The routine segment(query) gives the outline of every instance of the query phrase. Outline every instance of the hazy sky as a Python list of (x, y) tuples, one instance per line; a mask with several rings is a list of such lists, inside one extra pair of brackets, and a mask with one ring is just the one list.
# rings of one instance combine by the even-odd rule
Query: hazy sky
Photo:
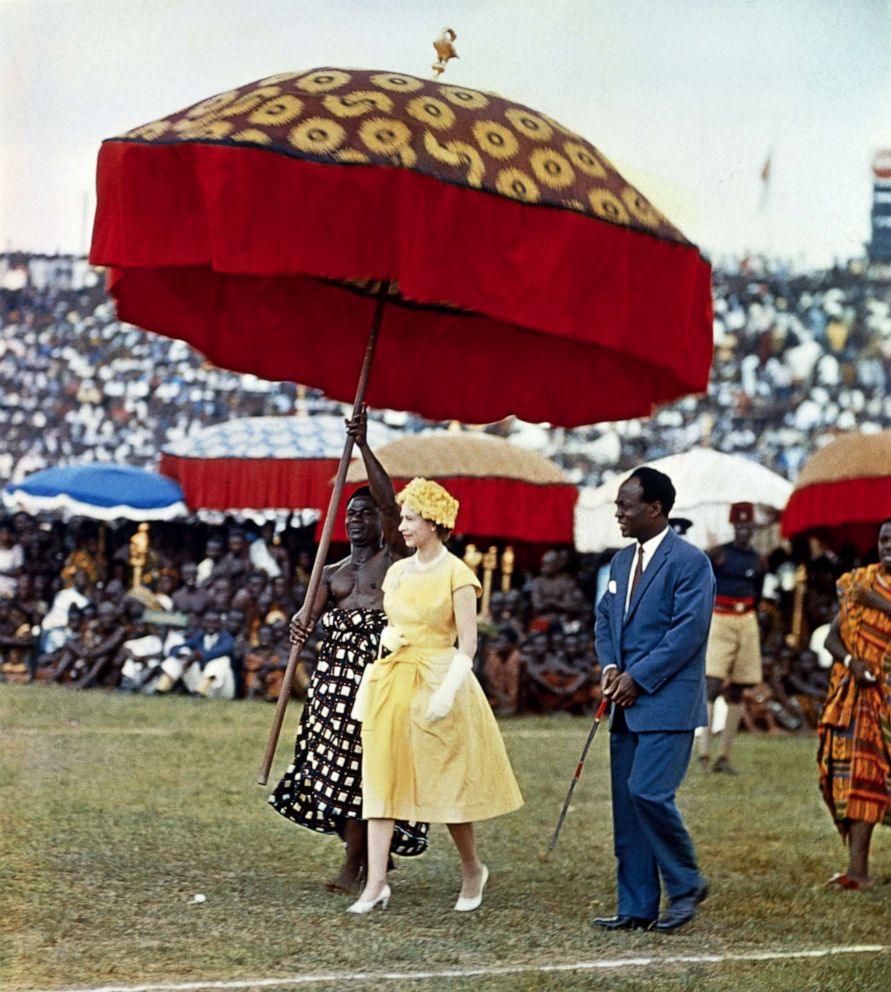
[[(459, 60), (450, 62), (443, 82), (492, 90), (550, 114), (594, 143), (693, 240), (714, 256), (756, 249), (814, 264), (859, 254), (870, 230), (871, 159), (876, 148), (891, 147), (891, 0), (390, 0), (0, 0), (0, 249), (83, 251), (89, 242), (96, 157), (100, 141), (213, 94), (282, 71), (327, 65), (398, 70), (429, 78), (434, 39), (445, 24), (456, 29)], [(765, 201), (759, 172), (771, 156), (771, 183)]]

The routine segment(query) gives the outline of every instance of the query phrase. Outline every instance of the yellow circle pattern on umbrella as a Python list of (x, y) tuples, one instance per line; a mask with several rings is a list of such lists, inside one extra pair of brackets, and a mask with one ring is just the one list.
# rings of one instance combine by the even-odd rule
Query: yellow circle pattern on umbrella
[(575, 173), (567, 159), (554, 149), (549, 147), (534, 149), (530, 155), (530, 163), (536, 178), (544, 184), (554, 189), (562, 189), (572, 185), (575, 180)]
[(517, 131), (526, 137), (536, 141), (549, 141), (553, 134), (553, 129), (550, 124), (541, 117), (521, 108), (514, 107), (505, 111), (505, 117)]
[(393, 99), (386, 94), (377, 90), (358, 90), (343, 94), (327, 94), (322, 101), (325, 108), (331, 113), (340, 118), (349, 118), (358, 117), (373, 112), (384, 114), (391, 114), (394, 108)]
[(339, 148), (346, 139), (346, 132), (343, 126), (334, 120), (318, 117), (313, 117), (293, 128), (290, 133), (289, 140), (294, 147), (305, 152), (319, 154), (328, 154)]
[(411, 145), (411, 130), (404, 122), (393, 118), (376, 117), (364, 121), (359, 129), (359, 136), (369, 151), (391, 158), (395, 157), (404, 165), (415, 155)]
[(125, 139), (161, 145), (192, 140), (230, 144), (248, 143), (297, 158), (304, 156), (334, 164), (372, 164), (411, 169), (445, 182), (480, 189), (515, 199), (583, 214), (617, 225), (631, 227), (678, 243), (689, 243), (640, 192), (629, 186), (602, 152), (552, 118), (493, 94), (435, 82), (396, 72), (323, 68), (302, 72), (281, 73), (211, 97), (168, 117), (129, 131)]
[(463, 89), (451, 86), (441, 86), (438, 91), (451, 103), (464, 109), (470, 110), (474, 110), (486, 108), (489, 103), (488, 98), (483, 94), (477, 91)]
[(496, 189), (502, 194), (529, 203), (537, 203), (540, 199), (540, 192), (536, 184), (527, 174), (516, 168), (504, 168), (499, 171), (496, 178)]
[(340, 70), (330, 69), (328, 70), (317, 70), (303, 76), (296, 80), (297, 88), (307, 93), (326, 93), (341, 87), (352, 80), (351, 74)]
[(449, 130), (455, 125), (455, 112), (449, 105), (433, 97), (424, 96), (415, 98), (409, 101), (406, 107), (407, 112), (416, 120), (437, 130)]
[(246, 114), (256, 109), (260, 104), (277, 96), (281, 93), (281, 88), (277, 86), (266, 86), (253, 90), (215, 112), (222, 117), (230, 117)]
[(514, 157), (519, 149), (519, 143), (515, 134), (507, 127), (491, 120), (480, 120), (473, 124), (473, 134), (479, 146), (483, 152), (497, 159), (508, 159)]
[(265, 124), (272, 126), (290, 123), (300, 116), (303, 110), (304, 102), (296, 96), (284, 94), (268, 101), (249, 114), (247, 120), (252, 124), (261, 125)]
[(396, 74), (376, 73), (369, 78), (374, 85), (387, 90), (391, 90), (395, 92), (412, 93), (422, 89), (424, 85), (422, 81), (413, 77)]
[(595, 189), (590, 192), (589, 199), (593, 210), (596, 215), (602, 218), (618, 224), (626, 224), (630, 219), (629, 214), (622, 200), (606, 189)]
[(424, 135), (424, 148), (436, 160), (452, 166), (466, 168), (465, 180), (469, 185), (478, 188), (482, 185), (482, 181), (486, 171), (484, 162), (480, 153), (475, 147), (465, 142), (457, 141), (451, 141), (441, 144), (432, 132), (426, 131)]
[(233, 134), (232, 137), (233, 141), (247, 142), (264, 145), (270, 144), (272, 140), (268, 133), (259, 129), (253, 128), (248, 128)]

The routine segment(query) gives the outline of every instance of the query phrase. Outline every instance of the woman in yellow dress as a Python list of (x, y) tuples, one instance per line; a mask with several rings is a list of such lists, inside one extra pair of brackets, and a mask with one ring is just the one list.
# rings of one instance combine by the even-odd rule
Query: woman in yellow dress
[(396, 497), (402, 508), (400, 531), (414, 554), (391, 565), (383, 582), (384, 606), (389, 624), (381, 638), (383, 656), (370, 667), (355, 715), (362, 720), (363, 774), (363, 818), (368, 821), (368, 865), (365, 889), (348, 911), (361, 914), (388, 904), (387, 861), (394, 819), (446, 823), (461, 859), (462, 885), (455, 911), (470, 911), (480, 906), (489, 871), (477, 855), (473, 823), (517, 810), (523, 802), (490, 706), (471, 669), (477, 642), (476, 602), (481, 586), (472, 571), (443, 545), (455, 522), (459, 503), (442, 486), (428, 480), (415, 479)]

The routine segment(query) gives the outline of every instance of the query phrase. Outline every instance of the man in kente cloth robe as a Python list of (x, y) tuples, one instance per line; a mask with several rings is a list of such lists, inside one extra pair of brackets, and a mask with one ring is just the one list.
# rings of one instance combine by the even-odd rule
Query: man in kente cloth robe
[[(381, 633), (386, 625), (381, 585), (390, 564), (409, 553), (399, 532), (400, 512), (389, 477), (367, 444), (365, 411), (347, 423), (347, 430), (362, 454), (370, 486), (357, 489), (347, 501), (346, 529), (350, 544), (350, 556), (324, 568), (319, 592), (310, 611), (306, 604), (292, 620), (292, 635), (307, 635), (320, 615), (324, 635), (299, 726), (293, 761), (268, 800), (275, 810), (296, 823), (321, 833), (337, 833), (345, 843), (345, 859), (338, 875), (326, 884), (331, 891), (351, 892), (366, 868), (366, 825), (362, 818), (361, 763), (361, 725), (350, 716), (364, 668), (376, 659)], [(427, 846), (428, 824), (397, 822), (391, 847), (392, 854), (406, 856), (422, 854)]]
[(838, 582), (839, 614), (827, 637), (825, 646), (834, 657), (826, 703), (818, 726), (819, 742), (818, 759), (821, 793), (850, 852), (846, 871), (833, 876), (827, 884), (849, 890), (868, 889), (873, 883), (869, 873), (869, 848), (875, 824), (891, 825), (891, 517), (881, 524), (878, 541), (879, 562), (842, 575)]

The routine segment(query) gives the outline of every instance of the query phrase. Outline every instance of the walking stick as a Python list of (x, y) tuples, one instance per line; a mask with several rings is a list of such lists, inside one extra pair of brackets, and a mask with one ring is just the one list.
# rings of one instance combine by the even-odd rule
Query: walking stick
[(558, 841), (560, 832), (568, 811), (575, 787), (580, 778), (588, 752), (606, 709), (609, 701), (606, 697), (603, 697), (595, 714), (594, 722), (583, 749), (561, 811), (557, 826), (548, 846), (549, 851), (554, 850)]
[[(309, 604), (314, 604), (319, 587), (332, 533), (336, 513), (340, 504), (353, 447), (353, 438), (347, 436), (332, 491), (316, 555), (304, 601)], [(275, 712), (257, 782), (261, 786), (267, 783), (291, 690), (294, 673), (305, 641), (292, 645), (278, 698)], [(352, 416), (356, 418), (362, 407), (369, 378), (386, 298), (389, 291), (390, 281), (382, 281), (377, 297), (369, 340), (358, 383)]]

